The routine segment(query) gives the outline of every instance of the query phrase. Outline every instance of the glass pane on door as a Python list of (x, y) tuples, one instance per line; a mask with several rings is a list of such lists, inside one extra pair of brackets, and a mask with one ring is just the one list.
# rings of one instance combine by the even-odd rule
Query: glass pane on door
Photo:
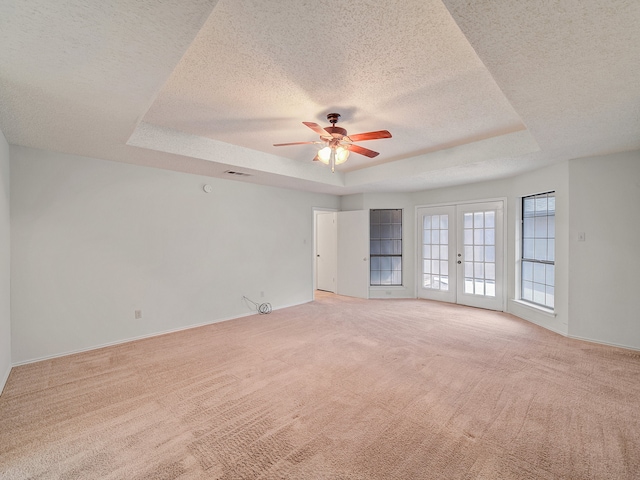
[(433, 290), (448, 291), (450, 287), (449, 280), (449, 214), (423, 215), (422, 250), (423, 273), (422, 284), (422, 288)]
[(495, 261), (496, 241), (496, 212), (492, 211), (468, 212), (464, 213), (463, 221), (464, 269), (464, 285), (463, 290), (465, 294), (490, 297), (496, 297), (496, 265)]

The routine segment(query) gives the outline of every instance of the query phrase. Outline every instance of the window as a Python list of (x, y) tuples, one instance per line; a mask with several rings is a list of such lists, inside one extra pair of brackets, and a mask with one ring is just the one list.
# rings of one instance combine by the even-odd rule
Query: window
[(402, 209), (378, 209), (370, 211), (370, 286), (402, 286)]
[(521, 299), (539, 305), (554, 309), (555, 245), (555, 191), (522, 198), (522, 246), (521, 269)]

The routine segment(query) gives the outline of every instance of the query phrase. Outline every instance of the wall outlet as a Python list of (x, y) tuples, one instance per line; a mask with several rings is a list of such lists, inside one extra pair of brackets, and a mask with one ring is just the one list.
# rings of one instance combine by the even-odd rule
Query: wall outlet
[(141, 319), (142, 317), (142, 310), (135, 310), (134, 313), (134, 318), (137, 319)]
[(260, 297), (263, 298), (264, 298), (264, 291), (261, 291), (260, 293)]

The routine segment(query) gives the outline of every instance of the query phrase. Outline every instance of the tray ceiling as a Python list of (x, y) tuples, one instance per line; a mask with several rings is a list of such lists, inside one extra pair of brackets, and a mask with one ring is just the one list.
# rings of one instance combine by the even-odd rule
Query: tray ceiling
[[(244, 181), (339, 194), (373, 191), (412, 191), (512, 175), (565, 159), (640, 148), (639, 100), (640, 2), (630, 1), (565, 0), (543, 5), (538, 2), (438, 0), (375, 2), (221, 0), (112, 2), (106, 4), (77, 0), (54, 4), (41, 0), (1, 3), (0, 9), (0, 82), (0, 127), (10, 143), (218, 177), (231, 167), (253, 174)], [(388, 129), (394, 138), (360, 143), (381, 153), (374, 160), (354, 154), (333, 174), (313, 159), (316, 149), (313, 145), (275, 147), (271, 144), (318, 139), (301, 121), (327, 125), (326, 114), (333, 111), (343, 114), (339, 125), (352, 133)]]

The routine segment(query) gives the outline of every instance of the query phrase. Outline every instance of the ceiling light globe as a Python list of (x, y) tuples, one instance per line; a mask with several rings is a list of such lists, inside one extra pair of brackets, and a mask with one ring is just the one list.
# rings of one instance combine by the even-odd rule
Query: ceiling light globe
[(336, 149), (336, 159), (335, 161), (336, 165), (340, 165), (346, 161), (350, 153), (348, 149), (344, 147), (340, 146)]
[(317, 155), (318, 159), (323, 163), (328, 165), (330, 160), (331, 154), (331, 148), (328, 146), (323, 147), (325, 148), (320, 149)]

